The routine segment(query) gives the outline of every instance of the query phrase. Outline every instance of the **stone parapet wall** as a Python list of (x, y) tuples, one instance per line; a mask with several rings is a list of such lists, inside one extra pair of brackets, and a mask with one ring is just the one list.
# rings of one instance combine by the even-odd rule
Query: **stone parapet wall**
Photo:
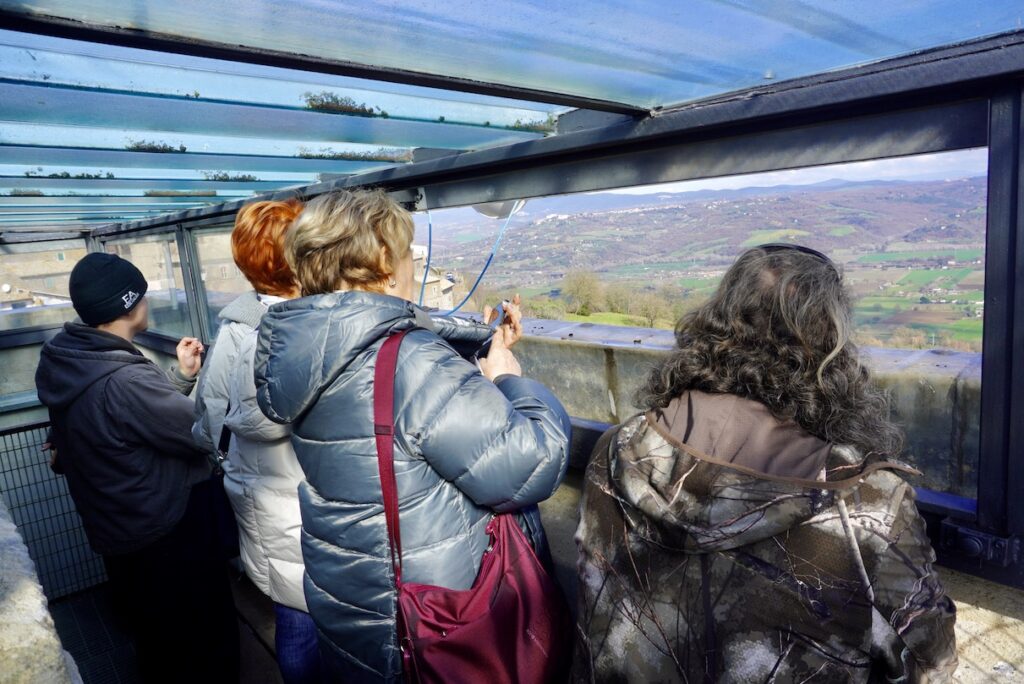
[[(865, 355), (877, 381), (891, 392), (894, 415), (907, 432), (907, 447), (904, 458), (924, 473), (914, 485), (971, 498), (976, 496), (979, 443), (981, 355), (974, 353), (921, 350), (866, 349)], [(611, 423), (619, 422), (638, 411), (632, 396), (649, 371), (672, 346), (675, 339), (670, 331), (541, 320), (526, 321), (527, 337), (515, 348), (525, 374), (540, 380), (553, 389), (574, 417)], [(6, 371), (0, 375), (0, 395), (34, 390), (34, 375), (41, 344), (0, 351), (0, 360)], [(46, 419), (46, 411), (35, 407), (0, 416), (0, 426), (5, 427)], [(165, 368), (173, 362), (173, 357), (144, 349), (144, 353)]]
[(73, 661), (63, 649), (47, 606), (47, 602), (37, 577), (35, 567), (3, 501), (0, 498), (0, 684), (35, 684), (80, 683), (81, 679)]
[[(905, 428), (907, 445), (903, 458), (923, 472), (914, 485), (971, 498), (976, 497), (980, 410), (981, 354), (935, 350), (865, 349), (865, 355), (876, 381), (890, 392), (894, 418)], [(675, 341), (671, 332), (551, 321), (528, 321), (527, 335), (515, 349), (525, 374), (546, 383), (563, 402), (571, 416), (610, 423), (618, 423), (639, 411), (632, 398), (638, 387)]]

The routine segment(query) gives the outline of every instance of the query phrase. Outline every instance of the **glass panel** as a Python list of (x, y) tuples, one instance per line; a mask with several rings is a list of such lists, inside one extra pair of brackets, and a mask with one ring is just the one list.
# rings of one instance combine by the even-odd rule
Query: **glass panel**
[(317, 181), (316, 173), (270, 170), (243, 173), (229, 166), (221, 166), (214, 171), (190, 168), (163, 168), (157, 155), (152, 158), (153, 167), (121, 167), (111, 164), (96, 166), (84, 164), (82, 159), (63, 164), (48, 164), (42, 161), (26, 164), (4, 164), (0, 153), (0, 177), (23, 176), (29, 182), (39, 179), (52, 179), (67, 180), (86, 179), (107, 181), (112, 180), (138, 180), (147, 179), (213, 181), (235, 179), (243, 179), (252, 182), (266, 182), (300, 184), (309, 184)]
[(568, 93), (651, 108), (852, 65), (1019, 28), (1024, 12), (1019, 0), (894, 2), (883, 0), (834, 0), (830, 3), (699, 0), (683, 3), (642, 0), (628, 3), (588, 0), (506, 3), (485, 12), (475, 0), (451, 0), (447, 2), (327, 3), (310, 0), (282, 3), (260, 0), (219, 8), (213, 17), (203, 1), (120, 3), (107, 0), (0, 0), (0, 5), (10, 11), (64, 17), (88, 23), (296, 54), (314, 54), (329, 59)]
[[(140, 177), (151, 177), (155, 171), (167, 177), (169, 169), (176, 169), (192, 173), (186, 177), (204, 178), (201, 171), (239, 171), (272, 173), (271, 178), (284, 178), (279, 174), (353, 173), (381, 167), (383, 163), (332, 159), (243, 155), (229, 155), (151, 152), (130, 150), (113, 150), (5, 145), (0, 150), (0, 165), (19, 165), (42, 174), (38, 167), (60, 167), (53, 171), (65, 170), (68, 166), (79, 167), (83, 170), (100, 168), (110, 170), (121, 169), (113, 175), (124, 177), (130, 168), (136, 174), (148, 174)], [(44, 142), (45, 131), (41, 131), (37, 141)], [(15, 176), (22, 172), (15, 170)]]
[(54, 327), (75, 319), (76, 314), (71, 304), (68, 287), (70, 273), (76, 262), (87, 253), (83, 243), (81, 247), (22, 253), (0, 253), (0, 330), (11, 330), (39, 326)]
[(256, 192), (271, 191), (285, 187), (302, 185), (294, 181), (209, 180), (167, 180), (133, 179), (28, 177), (0, 177), (0, 188), (8, 189), (50, 189), (75, 190), (92, 188), (97, 189), (134, 189), (143, 192), (147, 190), (230, 190)]
[(464, 124), (446, 123), (443, 115), (433, 122), (364, 116), (344, 116), (312, 110), (293, 110), (274, 107), (204, 101), (187, 98), (178, 99), (11, 83), (0, 83), (0, 99), (4, 104), (3, 114), (6, 121), (39, 124), (57, 124), (101, 128), (119, 127), (129, 121), (133, 127), (154, 132), (164, 131), (194, 134), (277, 138), (299, 140), (328, 145), (338, 141), (390, 146), (459, 149), (477, 149), (543, 137), (541, 133)]
[[(574, 333), (595, 339), (648, 340), (667, 348), (675, 342), (671, 330), (677, 320), (709, 298), (726, 270), (746, 248), (770, 242), (800, 243), (824, 252), (838, 264), (854, 297), (856, 336), (881, 382), (894, 391), (896, 411), (909, 432), (907, 457), (926, 474), (918, 484), (967, 496), (976, 495), (984, 296), (987, 189), (987, 150), (982, 149), (531, 199), (512, 220), (495, 259), (469, 309), (474, 310), (519, 291), (524, 297), (527, 316), (597, 324), (661, 328), (656, 334), (592, 328)], [(457, 301), (475, 280), (503, 223), (465, 207), (433, 212), (433, 266), (455, 278)], [(417, 242), (426, 242), (426, 216), (417, 215)], [(540, 321), (535, 327), (550, 332), (558, 327)]]
[(22, 34), (0, 30), (0, 63), (5, 64), (5, 78), (26, 82), (45, 80), (47, 84), (153, 94), (202, 100), (269, 105), (295, 109), (316, 109), (357, 112), (361, 115), (434, 121), (443, 116), (446, 122), (513, 128), (517, 122), (543, 120), (550, 114), (567, 108), (389, 83), (185, 56)]
[[(276, 156), (298, 159), (324, 159), (372, 163), (375, 168), (410, 159), (411, 150), (404, 147), (371, 145), (338, 141), (324, 142), (278, 138), (274, 136), (256, 137), (193, 134), (174, 131), (153, 131), (117, 126), (109, 128), (79, 127), (71, 125), (4, 122), (4, 144), (32, 146), (53, 146), (71, 148), (65, 154), (73, 154), (82, 148), (109, 151), (149, 152), (167, 156), (170, 164), (183, 153), (219, 154), (241, 156)], [(203, 157), (188, 156), (183, 159), (192, 160), (203, 169)], [(364, 170), (363, 166), (357, 168), (347, 170)]]
[(149, 302), (149, 330), (175, 336), (189, 336), (193, 334), (178, 248), (174, 236), (154, 236), (109, 242), (104, 246), (107, 252), (116, 254), (131, 262), (142, 271), (147, 280), (148, 288), (146, 296)]
[(195, 236), (201, 278), (204, 285), (209, 310), (211, 338), (215, 337), (219, 324), (218, 313), (240, 294), (253, 290), (252, 286), (235, 265), (232, 255), (230, 243), (231, 226), (197, 232)]

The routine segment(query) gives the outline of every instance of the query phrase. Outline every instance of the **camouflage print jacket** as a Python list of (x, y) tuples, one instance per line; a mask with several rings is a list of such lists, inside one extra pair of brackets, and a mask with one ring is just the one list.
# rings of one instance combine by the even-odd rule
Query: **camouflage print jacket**
[[(574, 682), (900, 682), (949, 681), (957, 664), (954, 633), (955, 606), (945, 594), (932, 567), (935, 557), (916, 507), (912, 488), (895, 472), (905, 466), (862, 459), (851, 449), (828, 445), (769, 416), (750, 415), (750, 400), (734, 398), (727, 417), (747, 411), (748, 425), (732, 436), (722, 414), (702, 422), (719, 426), (701, 438), (689, 426), (685, 444), (661, 413), (635, 417), (602, 439), (587, 470), (577, 540), (580, 551), (579, 637), (573, 671)], [(750, 445), (803, 443), (800, 448), (822, 460), (818, 477), (809, 480), (769, 474), (779, 462), (768, 457), (759, 469), (749, 466)], [(714, 396), (691, 392), (699, 406)], [(711, 448), (703, 453), (692, 447), (695, 442)]]

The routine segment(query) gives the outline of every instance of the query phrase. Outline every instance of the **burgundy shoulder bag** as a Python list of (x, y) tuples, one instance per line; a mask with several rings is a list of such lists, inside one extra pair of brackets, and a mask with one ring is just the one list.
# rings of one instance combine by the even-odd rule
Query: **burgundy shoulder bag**
[(570, 618), (559, 588), (544, 569), (512, 514), (496, 514), (485, 528), (492, 542), (481, 560), (478, 576), (468, 591), (402, 581), (402, 556), (398, 499), (393, 460), (394, 420), (394, 379), (399, 347), (408, 330), (389, 336), (377, 356), (374, 383), (374, 422), (385, 517), (398, 600), (396, 619), (405, 680), (418, 683), (529, 684), (565, 681), (573, 643)]

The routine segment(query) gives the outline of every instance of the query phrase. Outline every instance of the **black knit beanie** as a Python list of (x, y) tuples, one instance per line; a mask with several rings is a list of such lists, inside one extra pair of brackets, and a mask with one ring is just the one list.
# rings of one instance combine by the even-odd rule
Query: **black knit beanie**
[(100, 253), (89, 253), (75, 265), (70, 275), (69, 286), (73, 307), (85, 324), (95, 326), (112, 321), (131, 312), (146, 293), (147, 282), (140, 270), (128, 261), (114, 254)]

